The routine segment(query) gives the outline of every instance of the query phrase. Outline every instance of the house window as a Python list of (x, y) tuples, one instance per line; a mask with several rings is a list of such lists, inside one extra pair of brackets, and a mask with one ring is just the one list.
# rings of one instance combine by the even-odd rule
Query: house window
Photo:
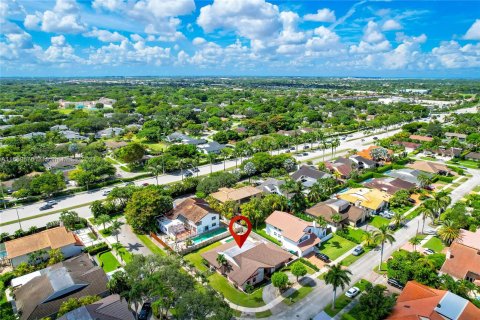
[(216, 216), (213, 216), (211, 220), (216, 220)]
[(212, 227), (216, 226), (216, 223), (212, 223)]
[(277, 233), (275, 232), (272, 233), (276, 236), (277, 236)]
[(201, 224), (202, 226), (202, 221), (200, 221), (196, 224), (200, 226)]

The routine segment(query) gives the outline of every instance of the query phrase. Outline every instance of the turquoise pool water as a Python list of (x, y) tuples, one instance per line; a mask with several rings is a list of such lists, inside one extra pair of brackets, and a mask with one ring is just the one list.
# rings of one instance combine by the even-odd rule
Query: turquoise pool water
[(341, 190), (337, 193), (339, 194), (343, 193), (349, 190), (351, 188), (346, 188)]
[(207, 232), (193, 238), (192, 237), (192, 241), (196, 244), (200, 243), (218, 235), (225, 232), (227, 229), (223, 227)]

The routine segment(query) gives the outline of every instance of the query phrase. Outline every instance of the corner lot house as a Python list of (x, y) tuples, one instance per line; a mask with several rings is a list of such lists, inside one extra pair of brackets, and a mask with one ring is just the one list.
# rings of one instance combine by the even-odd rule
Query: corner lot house
[(228, 201), (232, 201), (236, 202), (240, 204), (246, 202), (253, 197), (258, 196), (264, 192), (252, 186), (245, 186), (237, 189), (231, 188), (221, 188), (216, 192), (211, 194), (212, 197), (222, 203), (224, 203)]
[(175, 207), (168, 216), (162, 217), (158, 219), (158, 226), (162, 232), (176, 239), (185, 237), (198, 235), (211, 230), (218, 228), (220, 224), (220, 215), (211, 208), (205, 200), (197, 198), (188, 198)]
[(446, 259), (440, 271), (442, 273), (446, 273), (459, 280), (465, 279), (478, 285), (480, 285), (480, 230), (473, 232), (462, 229), (460, 237), (452, 243), (447, 252)]
[(74, 233), (70, 232), (64, 227), (57, 227), (34, 234), (5, 242), (5, 249), (7, 253), (7, 258), (14, 268), (23, 262), (28, 262), (28, 255), (39, 250), (43, 250), (60, 249), (66, 259), (67, 258), (80, 254), (84, 246), (78, 237)]
[(274, 211), (266, 220), (266, 230), (267, 234), (281, 241), (283, 248), (301, 257), (306, 255), (314, 250), (316, 245), (318, 245), (321, 241), (320, 239), (326, 236), (326, 231), (324, 228), (320, 228), (315, 222), (308, 222), (288, 213), (279, 211)]
[(314, 167), (312, 166), (306, 165), (302, 165), (296, 172), (291, 175), (291, 178), (296, 181), (296, 182), (301, 181), (305, 188), (309, 188), (314, 184), (320, 179), (331, 177), (331, 175), (327, 173), (320, 171)]
[[(294, 257), (277, 246), (267, 242), (258, 241), (248, 238), (240, 249), (235, 242), (228, 242), (221, 245), (201, 254), (204, 259), (219, 272), (226, 275), (227, 279), (235, 286), (245, 291), (246, 284), (252, 285), (252, 286), (260, 283), (265, 279), (270, 277), (274, 272), (282, 267)], [(218, 255), (223, 255), (227, 261), (227, 265), (220, 265), (217, 261)]]
[[(316, 219), (322, 216), (327, 222), (334, 232), (339, 228), (346, 224), (349, 224), (356, 227), (357, 226), (364, 222), (367, 216), (367, 212), (365, 209), (351, 205), (348, 201), (343, 200), (339, 199), (331, 199), (321, 202), (306, 210), (305, 212), (309, 215)], [(338, 222), (333, 221), (332, 217), (337, 214), (340, 215), (342, 219)]]
[(354, 188), (346, 191), (336, 196), (339, 198), (346, 201), (358, 207), (364, 208), (369, 214), (382, 212), (381, 211), (388, 207), (389, 200), (391, 196), (387, 193), (376, 189), (358, 188)]
[(451, 170), (445, 165), (442, 164), (425, 161), (414, 161), (416, 162), (407, 165), (407, 167), (416, 170), (418, 170), (433, 174), (435, 174), (446, 175), (451, 174)]
[(93, 264), (86, 253), (41, 270), (40, 275), (33, 278), (14, 291), (16, 309), (18, 310), (20, 320), (34, 320), (49, 317), (54, 318), (63, 302), (71, 298), (78, 298), (89, 295), (107, 296), (108, 292), (107, 285), (108, 279), (102, 268)]

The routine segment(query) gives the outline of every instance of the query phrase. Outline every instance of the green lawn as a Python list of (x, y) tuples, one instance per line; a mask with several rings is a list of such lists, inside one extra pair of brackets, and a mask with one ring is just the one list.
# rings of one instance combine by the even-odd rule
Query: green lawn
[(288, 297), (283, 300), (284, 303), (288, 305), (292, 305), (297, 302), (299, 301), (309, 294), (313, 289), (313, 287), (309, 285), (305, 285), (296, 290), (295, 292)]
[(272, 312), (269, 310), (265, 310), (267, 311), (258, 312), (255, 314), (256, 318), (264, 318), (268, 317), (272, 315)]
[(382, 262), (381, 266), (381, 270), (378, 269), (378, 265), (377, 264), (373, 270), (377, 273), (380, 274), (382, 274), (382, 275), (387, 273), (387, 262)]
[(202, 262), (201, 252), (202, 253), (208, 251), (222, 244), (220, 243), (222, 242), (216, 242), (209, 245), (198, 250), (192, 252), (184, 256), (184, 259), (192, 263), (195, 267), (197, 269), (201, 271), (206, 271), (209, 269)]
[(98, 238), (96, 234), (92, 232), (89, 232), (88, 234), (89, 238), (93, 240), (97, 240), (97, 238)]
[(406, 216), (406, 219), (411, 220), (421, 214), (420, 207), (418, 207), (415, 209)]
[(353, 242), (343, 238), (335, 234), (331, 239), (321, 243), (320, 247), (320, 251), (325, 254), (329, 256), (332, 261), (335, 260), (349, 250), (357, 245)]
[(389, 208), (394, 212), (400, 213), (403, 214), (412, 208), (412, 206), (404, 206), (397, 208), (391, 208), (393, 207)]
[(390, 222), (391, 221), (387, 219), (380, 216), (374, 216), (374, 217), (370, 223), (368, 223), (377, 228), (379, 228), (383, 225), (387, 224), (387, 226)]
[(281, 242), (269, 235), (268, 235), (264, 229), (266, 228), (265, 223), (264, 223), (260, 225), (255, 229), (254, 227), (253, 230), (254, 232), (276, 244), (279, 246), (282, 246)]
[(107, 273), (115, 270), (121, 266), (117, 259), (115, 257), (112, 253), (113, 252), (107, 251), (109, 252), (105, 252), (98, 255), (98, 258), (104, 271)]
[(468, 168), (472, 168), (475, 169), (479, 168), (479, 162), (474, 161), (470, 160), (464, 160), (452, 161), (450, 160), (446, 162), (450, 164), (451, 164), (464, 166)]
[(431, 239), (426, 242), (423, 246), (424, 248), (428, 248), (433, 250), (438, 253), (441, 253), (445, 246), (442, 241), (442, 240), (437, 237), (432, 237)]
[(348, 256), (340, 262), (344, 266), (349, 266), (356, 262), (359, 259), (372, 250), (372, 248), (363, 246), (364, 252), (361, 254), (357, 256), (355, 256), (352, 254)]
[(344, 230), (348, 233), (349, 237), (350, 236), (357, 240), (360, 244), (363, 240), (363, 236), (366, 232), (363, 230), (359, 228), (355, 228), (349, 227)]
[(235, 304), (246, 307), (259, 307), (265, 305), (265, 304), (262, 298), (263, 287), (259, 288), (252, 293), (251, 294), (247, 294), (238, 290), (232, 286), (225, 277), (217, 273), (215, 273), (208, 277), (209, 283), (211, 287), (222, 294), (228, 300)]
[(159, 247), (150, 239), (148, 235), (143, 235), (137, 234), (137, 236), (146, 247), (155, 254), (162, 255), (166, 255), (166, 252)]
[[(332, 308), (332, 304), (327, 305), (327, 306), (324, 310), (329, 316), (333, 317), (351, 302), (353, 299), (349, 298), (343, 294), (341, 294), (341, 295), (337, 297), (335, 304), (335, 308)], [(362, 291), (364, 291), (369, 281), (362, 279), (350, 287), (357, 287)]]
[(0, 282), (0, 318), (11, 319), (15, 319), (11, 303), (7, 301), (6, 296), (4, 290), (3, 284), (4, 283)]
[(111, 230), (108, 226), (107, 228), (100, 230), (99, 229), (100, 234), (104, 237), (107, 237), (111, 235)]
[(118, 255), (123, 259), (123, 261), (127, 263), (131, 261), (132, 259), (132, 255), (128, 250), (127, 252), (126, 248), (122, 247), (117, 250)]
[(438, 160), (436, 158), (425, 156), (419, 157), (423, 160), (430, 161), (434, 161)]

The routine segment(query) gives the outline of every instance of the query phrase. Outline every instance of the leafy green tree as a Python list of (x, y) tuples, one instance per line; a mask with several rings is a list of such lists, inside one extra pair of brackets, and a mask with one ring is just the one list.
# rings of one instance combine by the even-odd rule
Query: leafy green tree
[(453, 221), (449, 220), (443, 220), (442, 223), (441, 227), (439, 228), (438, 233), (439, 238), (449, 245), (455, 240), (460, 238), (461, 234), (461, 230), (460, 229)]
[(93, 204), (90, 205), (90, 209), (95, 219), (102, 215), (106, 215), (108, 213), (107, 210), (103, 204), (102, 201), (98, 200), (95, 201), (91, 203)]
[(216, 192), (219, 188), (226, 187), (233, 187), (238, 180), (238, 177), (234, 174), (227, 172), (216, 172), (201, 180), (198, 184), (196, 190), (205, 194), (206, 195)]
[(64, 260), (64, 256), (61, 250), (59, 249), (52, 249), (48, 251), (48, 253), (49, 259), (47, 264), (49, 265), (49, 266), (60, 262)]
[(288, 281), (288, 276), (284, 272), (278, 271), (274, 273), (273, 274), (271, 278), (272, 284), (272, 285), (277, 288), (281, 291), (285, 289), (288, 285), (289, 279)]
[(75, 181), (76, 181), (79, 186), (86, 186), (88, 191), (90, 185), (96, 181), (97, 177), (91, 172), (85, 171), (81, 169), (75, 169), (77, 170), (72, 170), (69, 174), (69, 178)]
[(78, 168), (85, 172), (90, 172), (95, 178), (95, 182), (101, 179), (110, 177), (114, 175), (116, 171), (115, 167), (111, 163), (100, 157), (93, 157), (89, 158), (84, 158), (78, 166)]
[(326, 284), (329, 284), (333, 286), (333, 299), (332, 303), (334, 310), (336, 307), (335, 301), (336, 299), (336, 292), (338, 287), (341, 287), (343, 291), (350, 282), (350, 275), (353, 273), (347, 269), (343, 269), (341, 265), (337, 264), (338, 265), (329, 265), (328, 267), (329, 269), (325, 275), (324, 279)]
[(305, 265), (302, 262), (298, 261), (296, 262), (295, 262), (291, 265), (290, 269), (293, 275), (296, 276), (296, 277), (297, 283), (300, 276), (301, 278), (307, 274), (307, 269)]
[(410, 205), (409, 198), (410, 200), (410, 194), (408, 190), (400, 190), (396, 192), (395, 192), (392, 198), (389, 199), (390, 206), (396, 208)]
[(134, 192), (131, 199), (128, 202), (125, 211), (125, 216), (128, 224), (132, 226), (136, 231), (147, 232), (155, 230), (156, 226), (155, 218), (163, 215), (173, 209), (173, 202), (171, 197), (165, 195), (157, 189), (149, 188), (145, 188)]
[(103, 225), (103, 229), (106, 230), (106, 226), (105, 224), (111, 220), (111, 218), (110, 216), (106, 214), (102, 214), (97, 218), (95, 219), (95, 223), (97, 224), (101, 224)]
[(49, 196), (56, 192), (61, 190), (65, 188), (66, 184), (64, 179), (61, 173), (57, 174), (51, 172), (47, 172), (33, 178), (30, 184), (30, 190), (32, 190), (33, 194), (40, 194), (45, 196)]
[(121, 148), (120, 148), (115, 151), (115, 156), (123, 162), (130, 164), (134, 164), (139, 162), (143, 157), (145, 154), (145, 149), (141, 144), (137, 143), (131, 143)]
[(384, 286), (378, 285), (373, 286), (372, 284), (368, 283), (366, 286), (365, 292), (360, 296), (359, 301), (357, 305), (357, 313), (359, 317), (359, 320), (378, 320), (385, 319), (391, 312), (396, 302), (395, 296), (388, 294)]
[(70, 230), (74, 230), (76, 229), (76, 225), (82, 222), (82, 220), (76, 212), (71, 210), (69, 211), (64, 211), (60, 214), (60, 218), (59, 219), (66, 228)]
[(88, 305), (100, 300), (100, 296), (83, 296), (85, 297), (75, 298), (71, 298), (63, 302), (60, 307), (57, 316), (59, 317), (65, 314), (82, 306)]

